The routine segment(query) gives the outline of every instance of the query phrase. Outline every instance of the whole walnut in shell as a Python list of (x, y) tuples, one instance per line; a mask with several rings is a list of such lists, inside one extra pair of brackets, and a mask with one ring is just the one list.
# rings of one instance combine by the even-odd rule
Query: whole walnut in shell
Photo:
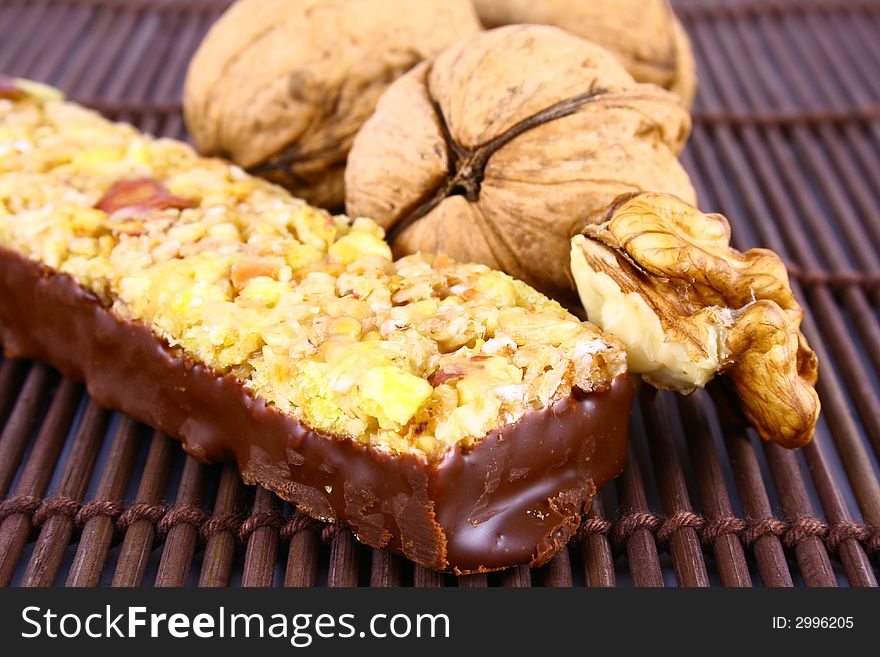
[(372, 112), (383, 91), (395, 79), (427, 57), (456, 41), (479, 31), (480, 26), (469, 0), (238, 0), (214, 24), (191, 61), (184, 89), (184, 109), (187, 126), (198, 148), (205, 154), (221, 156), (288, 187), (293, 193), (319, 205), (334, 208), (342, 206), (344, 162), (355, 133)]
[(482, 24), (489, 28), (511, 24), (528, 23), (553, 25), (590, 40), (614, 53), (637, 81), (654, 83), (676, 92), (686, 105), (690, 105), (694, 98), (697, 82), (693, 52), (688, 36), (666, 0), (511, 0), (473, 0)]
[(813, 436), (821, 406), (814, 387), (818, 376), (817, 358), (799, 329), (804, 313), (791, 291), (786, 266), (773, 251), (757, 248), (742, 252), (730, 247), (730, 226), (720, 214), (707, 214), (671, 195), (644, 193), (623, 196), (610, 206), (602, 224), (588, 224), (572, 241), (572, 273), (589, 320), (622, 340), (626, 346), (629, 370), (653, 385), (686, 393), (703, 386), (719, 372), (731, 378), (745, 413), (761, 437), (791, 448), (806, 445)]
[(390, 87), (355, 139), (346, 172), (346, 207), (351, 216), (370, 216), (383, 225), (397, 255), (421, 251), (446, 253), (459, 260), (481, 262), (515, 276), (566, 303), (576, 302), (568, 274), (569, 238), (582, 226), (584, 217), (603, 209), (621, 193), (644, 190), (667, 191), (694, 203), (695, 194), (688, 176), (676, 158), (690, 131), (690, 118), (677, 96), (654, 85), (636, 83), (609, 51), (554, 27), (529, 25), (499, 28), (462, 41), (407, 73)]

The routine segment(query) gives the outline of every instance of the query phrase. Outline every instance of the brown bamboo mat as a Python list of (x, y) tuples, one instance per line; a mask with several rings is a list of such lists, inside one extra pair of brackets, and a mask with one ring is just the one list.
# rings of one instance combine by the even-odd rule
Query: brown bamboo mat
[[(675, 5), (695, 43), (701, 82), (693, 136), (683, 158), (698, 187), (703, 208), (722, 211), (731, 218), (738, 248), (764, 244), (781, 253), (793, 269), (796, 293), (809, 309), (805, 332), (820, 356), (823, 415), (814, 444), (797, 453), (762, 444), (740, 420), (735, 406), (717, 385), (688, 397), (643, 394), (635, 409), (630, 462), (625, 474), (601, 493), (580, 536), (547, 567), (459, 578), (437, 575), (394, 556), (362, 546), (347, 532), (314, 524), (265, 491), (243, 486), (233, 466), (203, 466), (186, 457), (174, 441), (90, 403), (82, 388), (40, 364), (0, 360), (0, 585), (326, 585), (419, 586), (834, 585), (877, 586), (880, 528), (880, 122), (880, 0), (679, 1)], [(46, 81), (110, 115), (160, 135), (185, 136), (178, 108), (186, 64), (202, 34), (225, 6), (225, 0), (0, 0), (0, 71)]]

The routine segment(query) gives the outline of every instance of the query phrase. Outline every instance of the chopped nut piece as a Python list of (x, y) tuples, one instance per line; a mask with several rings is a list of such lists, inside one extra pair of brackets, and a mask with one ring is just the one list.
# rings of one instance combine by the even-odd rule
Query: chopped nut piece
[(436, 372), (431, 379), (431, 383), (436, 387), (448, 382), (461, 378), (465, 373), (464, 369), (461, 367), (453, 365), (448, 365)]
[(378, 236), (365, 232), (355, 231), (339, 239), (329, 247), (329, 255), (337, 262), (344, 265), (348, 265), (367, 256), (374, 256), (390, 261), (392, 257), (390, 246)]
[(356, 339), (360, 338), (362, 330), (362, 324), (356, 319), (349, 316), (340, 316), (331, 321), (329, 328), (330, 335), (344, 335)]
[(10, 100), (20, 100), (27, 97), (39, 98), (45, 100), (59, 100), (63, 99), (63, 94), (58, 90), (53, 87), (37, 82), (20, 78), (16, 78), (0, 74), (0, 98), (4, 98)]
[(793, 448), (808, 444), (814, 432), (821, 404), (815, 391), (818, 361), (799, 329), (804, 313), (791, 292), (786, 268), (775, 252), (755, 248), (742, 253), (730, 247), (730, 227), (724, 216), (704, 213), (671, 195), (645, 193), (620, 197), (607, 211), (605, 224), (587, 226), (572, 240), (571, 269), (589, 320), (622, 339), (627, 349), (629, 368), (653, 385), (686, 393), (705, 385), (717, 373), (727, 373), (734, 383), (746, 414), (762, 438)]
[(253, 256), (245, 256), (232, 264), (230, 278), (233, 285), (237, 290), (241, 290), (253, 279), (257, 277), (268, 277), (273, 278), (277, 276), (280, 267), (275, 263), (269, 260)]
[(428, 382), (407, 372), (396, 366), (383, 366), (368, 370), (359, 378), (359, 395), (362, 406), (366, 412), (377, 418), (380, 427), (384, 429), (394, 429), (406, 424), (410, 421), (422, 405), (432, 396), (433, 388)]
[(0, 98), (3, 98), (11, 100), (18, 100), (25, 97), (26, 93), (17, 86), (14, 79), (5, 75), (0, 75)]
[(182, 209), (195, 207), (195, 202), (172, 194), (156, 180), (146, 179), (125, 180), (115, 183), (94, 207), (110, 214), (118, 210), (129, 208), (143, 210), (162, 210), (172, 208)]

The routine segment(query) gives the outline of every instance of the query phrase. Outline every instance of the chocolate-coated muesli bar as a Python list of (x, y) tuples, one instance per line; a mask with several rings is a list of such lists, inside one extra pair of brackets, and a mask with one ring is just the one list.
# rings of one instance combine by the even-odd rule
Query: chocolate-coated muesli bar
[(0, 339), (8, 356), (42, 359), (86, 384), (94, 399), (180, 438), (189, 453), (206, 462), (234, 456), (245, 481), (264, 485), (317, 519), (345, 522), (368, 545), (393, 549), (430, 568), (466, 573), (546, 561), (569, 539), (597, 488), (622, 470), (631, 394), (622, 345), (516, 279), (479, 265), (456, 263), (443, 256), (416, 255), (393, 261), (381, 229), (370, 220), (332, 216), (221, 160), (198, 157), (185, 143), (149, 137), (62, 99), (53, 89), (8, 78), (0, 83)]

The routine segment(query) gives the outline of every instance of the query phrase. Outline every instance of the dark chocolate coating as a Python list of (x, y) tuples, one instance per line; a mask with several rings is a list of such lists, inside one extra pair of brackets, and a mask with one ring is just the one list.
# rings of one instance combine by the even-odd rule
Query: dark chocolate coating
[(515, 423), (493, 430), (470, 450), (454, 445), (432, 463), (411, 455), (390, 454), (351, 439), (314, 431), (251, 394), (234, 376), (224, 376), (163, 343), (147, 326), (118, 318), (70, 276), (57, 272), (0, 246), (0, 336), (7, 356), (44, 360), (71, 378), (85, 382), (93, 399), (182, 440), (186, 451), (202, 461), (216, 461), (233, 455), (246, 482), (262, 484), (316, 519), (346, 522), (361, 541), (373, 547), (391, 549), (427, 567), (457, 573), (480, 572), (526, 563), (537, 566), (547, 562), (571, 538), (598, 487), (620, 473), (625, 462), (632, 387), (627, 375), (618, 376), (606, 392), (580, 393), (542, 411), (531, 411)]

